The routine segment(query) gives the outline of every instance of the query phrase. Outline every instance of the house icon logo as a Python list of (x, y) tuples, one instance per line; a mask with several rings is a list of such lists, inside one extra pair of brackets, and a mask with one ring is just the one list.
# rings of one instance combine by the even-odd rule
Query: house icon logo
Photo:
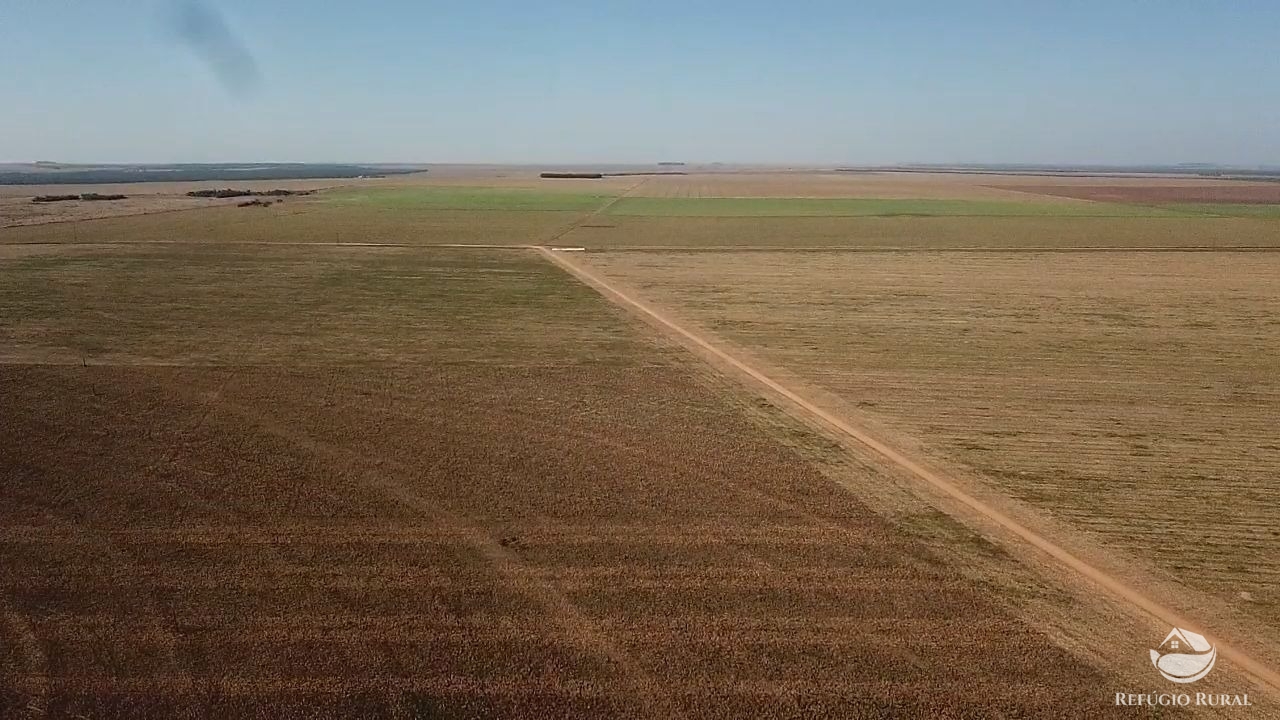
[(1175, 683), (1192, 683), (1205, 677), (1212, 669), (1216, 661), (1217, 652), (1216, 647), (1203, 636), (1187, 630), (1174, 627), (1157, 649), (1150, 650), (1150, 657), (1153, 664), (1163, 677)]

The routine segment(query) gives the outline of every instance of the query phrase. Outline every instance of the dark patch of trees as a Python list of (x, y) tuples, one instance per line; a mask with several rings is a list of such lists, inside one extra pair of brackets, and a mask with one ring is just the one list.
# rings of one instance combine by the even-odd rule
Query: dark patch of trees
[(83, 193), (85, 194), (45, 195), (37, 196), (33, 198), (33, 202), (38, 203), (44, 203), (81, 200), (82, 201), (110, 201), (127, 199), (127, 195), (115, 194)]
[(544, 172), (540, 174), (540, 178), (551, 179), (569, 179), (573, 178), (584, 179), (600, 179), (604, 177), (603, 173), (579, 172)]
[(283, 189), (275, 189), (267, 191), (257, 191), (227, 188), (223, 189), (197, 190), (186, 192), (187, 196), (201, 198), (223, 198), (246, 197), (276, 197), (310, 195), (313, 191), (308, 190), (294, 191)]

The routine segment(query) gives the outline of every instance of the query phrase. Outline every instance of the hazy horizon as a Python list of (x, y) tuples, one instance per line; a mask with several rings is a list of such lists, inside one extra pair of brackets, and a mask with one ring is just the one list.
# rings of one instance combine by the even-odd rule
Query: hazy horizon
[[(19, 166), (26, 167), (48, 164), (63, 167), (158, 167), (172, 165), (263, 165), (298, 165), (321, 166), (429, 168), (435, 167), (484, 168), (526, 168), (530, 169), (561, 168), (646, 168), (672, 165), (672, 161), (615, 162), (607, 161), (456, 162), (410, 161), (381, 160), (363, 161), (240, 159), (205, 161), (163, 160), (146, 162), (132, 161), (68, 161), (46, 158), (32, 160), (0, 160), (0, 166)], [(920, 169), (971, 169), (978, 170), (1007, 168), (1080, 170), (1093, 169), (1127, 170), (1148, 168), (1161, 169), (1185, 169), (1280, 170), (1280, 164), (1170, 163), (1047, 163), (1025, 162), (989, 163), (981, 161), (877, 163), (818, 163), (750, 162), (707, 160), (676, 161), (669, 171), (677, 171), (684, 167), (697, 168), (715, 167), (814, 170), (837, 170), (882, 169), (886, 171)]]
[(289, 0), (265, 6), (243, 0), (200, 3), (153, 0), (124, 6), (19, 0), (0, 12), (0, 62), (19, 71), (0, 75), (0, 94), (11, 108), (0, 116), (0, 157), (6, 162), (124, 163), (279, 162), (459, 164), (642, 164), (660, 161), (801, 166), (912, 164), (1165, 165), (1196, 163), (1249, 167), (1280, 165), (1280, 99), (1271, 90), (1280, 67), (1271, 42), (1280, 30), (1280, 8), (1257, 2), (1218, 8), (1090, 0), (1062, 9), (992, 1), (959, 8), (942, 2), (842, 4), (652, 3), (603, 8), (596, 4), (487, 2), (434, 7), (394, 1), (359, 7), (320, 6)]

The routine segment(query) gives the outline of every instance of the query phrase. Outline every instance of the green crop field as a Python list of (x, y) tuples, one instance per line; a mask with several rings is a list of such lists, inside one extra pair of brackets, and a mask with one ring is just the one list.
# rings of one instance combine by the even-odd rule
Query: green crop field
[[(850, 198), (626, 197), (607, 207), (607, 214), (630, 216), (702, 217), (1132, 217), (1191, 217), (1206, 214), (1233, 214), (1215, 207), (1161, 207), (1098, 202), (1084, 203), (996, 201), (953, 199), (890, 199)], [(329, 203), (406, 211), (425, 210), (588, 211), (600, 209), (614, 196), (603, 194), (548, 191), (514, 188), (452, 187), (401, 187), (338, 192), (327, 196)]]
[(1280, 218), (1280, 205), (1270, 204), (1211, 203), (1185, 203), (1177, 205), (1164, 207), (1216, 216), (1266, 218)]
[(398, 210), (505, 210), (590, 211), (602, 205), (610, 199), (610, 195), (502, 188), (470, 187), (441, 187), (420, 186), (358, 190), (333, 193), (326, 198), (332, 203), (363, 205)]

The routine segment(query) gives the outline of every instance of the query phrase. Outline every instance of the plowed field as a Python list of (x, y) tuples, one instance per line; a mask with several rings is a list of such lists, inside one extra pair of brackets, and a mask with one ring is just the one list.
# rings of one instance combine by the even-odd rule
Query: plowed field
[(744, 408), (743, 394), (530, 251), (173, 245), (75, 249), (7, 256), (0, 265), (4, 362), (0, 370), (0, 715), (7, 717), (409, 717), (1094, 716), (1109, 712), (1118, 680), (1064, 650), (973, 580), (817, 472)]

